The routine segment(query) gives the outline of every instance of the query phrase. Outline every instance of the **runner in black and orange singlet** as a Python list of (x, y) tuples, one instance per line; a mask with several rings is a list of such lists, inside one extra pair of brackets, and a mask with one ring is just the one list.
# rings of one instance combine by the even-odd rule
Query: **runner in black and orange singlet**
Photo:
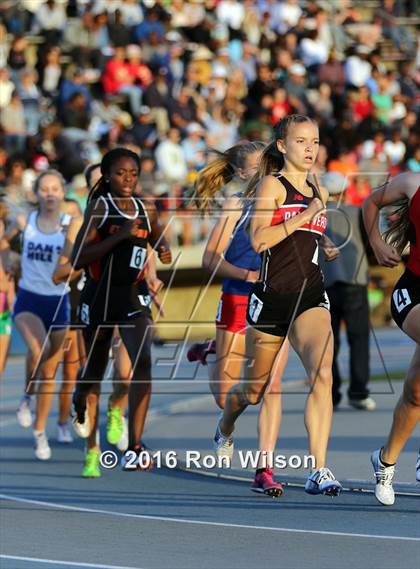
[(89, 275), (81, 297), (79, 308), (79, 319), (85, 326), (83, 333), (86, 346), (87, 362), (79, 376), (73, 400), (76, 414), (73, 423), (78, 436), (88, 437), (96, 421), (86, 412), (86, 401), (89, 393), (102, 378), (106, 369), (114, 327), (118, 326), (122, 340), (128, 352), (133, 368), (133, 375), (129, 393), (129, 449), (138, 452), (142, 448), (141, 438), (151, 394), (151, 329), (150, 294), (144, 277), (148, 254), (147, 249), (149, 243), (154, 247), (163, 263), (171, 263), (171, 254), (158, 222), (156, 209), (150, 205), (145, 206), (141, 200), (133, 195), (138, 179), (140, 165), (139, 156), (124, 148), (116, 148), (105, 155), (101, 164), (102, 176), (91, 192), (83, 224), (75, 243), (72, 263), (75, 269), (87, 268)]
[(243, 383), (231, 388), (227, 396), (223, 416), (216, 430), (215, 441), (216, 452), (221, 455), (233, 450), (232, 434), (236, 420), (249, 404), (255, 405), (260, 401), (268, 385), (273, 365), (286, 337), (301, 359), (311, 383), (305, 414), (305, 423), (308, 433), (310, 454), (314, 456), (316, 469), (309, 477), (304, 489), (309, 493), (337, 495), (341, 490), (341, 485), (326, 466), (327, 445), (332, 421), (332, 371), (333, 341), (328, 299), (324, 289), (322, 274), (318, 264), (319, 242), (326, 228), (325, 203), (327, 196), (326, 189), (320, 191), (306, 179), (317, 157), (319, 142), (318, 127), (310, 118), (300, 115), (289, 115), (274, 126), (274, 139), (263, 152), (258, 173), (249, 185), (259, 184), (250, 228), (251, 242), (255, 250), (264, 255), (260, 279), (255, 283), (249, 297), (247, 319), (251, 326), (246, 332), (246, 356), (252, 364), (245, 367)]
[[(409, 257), (406, 270), (394, 287), (391, 303), (391, 312), (396, 324), (417, 344), (408, 370), (403, 392), (395, 409), (392, 427), (385, 445), (372, 453), (371, 460), (375, 472), (376, 480), (375, 496), (383, 505), (392, 505), (396, 499), (392, 485), (395, 469), (395, 464), (404, 446), (420, 420), (420, 184), (420, 176), (416, 173), (403, 173), (394, 178), (367, 198), (363, 206), (363, 213), (365, 225), (375, 256), (380, 264), (389, 267), (395, 267), (401, 260), (401, 254), (409, 243)], [(395, 218), (382, 239), (379, 229), (379, 211), (382, 207), (396, 205)], [(417, 481), (420, 482), (420, 452), (417, 461)]]

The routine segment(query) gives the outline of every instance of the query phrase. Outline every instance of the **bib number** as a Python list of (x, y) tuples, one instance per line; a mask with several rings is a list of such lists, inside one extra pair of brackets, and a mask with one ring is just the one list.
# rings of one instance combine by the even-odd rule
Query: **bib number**
[(147, 249), (141, 247), (135, 246), (133, 248), (130, 264), (130, 267), (135, 269), (140, 270), (142, 269), (146, 260), (147, 250)]
[(138, 295), (138, 298), (141, 305), (147, 307), (151, 304), (151, 296), (149, 295)]
[(396, 307), (399, 313), (403, 310), (409, 305), (412, 303), (411, 299), (407, 289), (396, 289), (393, 294), (393, 300)]
[(251, 319), (254, 323), (257, 323), (258, 319), (263, 307), (263, 302), (254, 294), (252, 294), (249, 303), (249, 315)]
[(90, 321), (89, 312), (89, 305), (84, 303), (81, 305), (80, 314), (80, 319), (84, 324), (89, 325)]

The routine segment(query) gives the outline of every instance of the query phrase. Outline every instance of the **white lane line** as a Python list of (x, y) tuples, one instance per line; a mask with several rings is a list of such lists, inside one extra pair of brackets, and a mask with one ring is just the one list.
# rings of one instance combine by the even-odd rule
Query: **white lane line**
[(83, 567), (97, 569), (140, 569), (132, 566), (109, 565), (77, 562), (58, 560), (39, 558), (19, 556), (0, 554), (0, 558), (5, 559), (11, 560), (49, 564), (66, 566), (75, 567)]
[(134, 514), (104, 510), (87, 508), (76, 506), (71, 506), (55, 503), (28, 499), (4, 494), (0, 494), (0, 499), (35, 505), (72, 511), (134, 519), (141, 519), (155, 521), (159, 521), (197, 525), (232, 528), (258, 530), (289, 533), (310, 534), (332, 536), (344, 537), (391, 540), (420, 542), (420, 538), (370, 534), (365, 534), (316, 530), (308, 530), (287, 528), (263, 526), (227, 523), (180, 519), (176, 518), (160, 516), (155, 516), (140, 514)]

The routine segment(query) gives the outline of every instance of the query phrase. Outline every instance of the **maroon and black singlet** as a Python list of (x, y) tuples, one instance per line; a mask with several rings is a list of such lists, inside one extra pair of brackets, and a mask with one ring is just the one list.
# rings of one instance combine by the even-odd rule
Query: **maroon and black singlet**
[[(249, 296), (247, 320), (254, 328), (276, 336), (285, 336), (292, 322), (305, 311), (318, 306), (329, 309), (329, 302), (325, 290), (322, 272), (318, 264), (319, 242), (326, 229), (327, 217), (323, 212), (295, 231), (285, 239), (264, 252), (261, 273), (261, 280), (255, 284)], [(316, 186), (307, 182), (313, 193), (313, 197), (308, 197), (301, 193), (281, 174), (273, 175), (281, 181), (286, 191), (286, 198), (284, 204), (274, 211), (271, 226), (285, 222), (306, 209), (314, 198), (321, 198)]]

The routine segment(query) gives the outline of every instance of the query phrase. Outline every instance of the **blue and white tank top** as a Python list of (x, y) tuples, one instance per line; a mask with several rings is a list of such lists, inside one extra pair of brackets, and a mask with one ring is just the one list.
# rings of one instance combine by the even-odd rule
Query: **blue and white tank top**
[(62, 215), (60, 221), (60, 230), (50, 233), (45, 233), (40, 230), (37, 223), (38, 211), (34, 211), (29, 214), (26, 226), (23, 233), (21, 263), (22, 276), (19, 282), (19, 287), (27, 291), (43, 295), (54, 296), (60, 296), (68, 291), (68, 286), (64, 283), (55, 285), (51, 279), (55, 269), (65, 241), (65, 230), (68, 226), (71, 220), (71, 216), (67, 214)]

